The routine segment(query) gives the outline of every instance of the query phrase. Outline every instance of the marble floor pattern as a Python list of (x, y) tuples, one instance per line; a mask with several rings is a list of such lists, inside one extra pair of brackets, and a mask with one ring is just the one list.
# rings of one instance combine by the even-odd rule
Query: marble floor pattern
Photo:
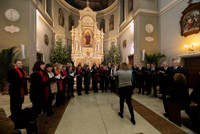
[[(161, 98), (161, 94), (160, 93), (158, 97), (154, 97), (153, 95), (148, 96), (140, 94), (137, 94), (137, 88), (133, 96), (132, 95), (132, 99), (136, 100), (137, 101), (154, 112), (161, 117), (165, 119), (171, 123), (163, 114), (164, 112), (164, 108), (162, 99), (159, 98)], [(190, 134), (197, 134), (190, 129), (184, 125), (182, 123), (181, 127), (178, 127), (187, 133)], [(181, 112), (181, 116), (182, 120), (185, 119), (189, 120), (189, 118), (187, 114), (186, 114), (184, 110), (182, 111)]]
[[(105, 93), (101, 93), (95, 94), (91, 90), (89, 95), (82, 94), (84, 96), (79, 96), (75, 93), (76, 97), (71, 99), (70, 100), (67, 106), (63, 106), (63, 110), (55, 109), (55, 117), (48, 119), (50, 125), (46, 126), (49, 134), (53, 134), (54, 132), (57, 134), (155, 134), (160, 133), (157, 128), (153, 126), (152, 122), (145, 120), (140, 111), (135, 112), (136, 125), (132, 125), (130, 121), (130, 117), (128, 109), (125, 103), (125, 108), (124, 119), (119, 118), (117, 114), (119, 110), (119, 97), (115, 94), (109, 92)], [(143, 95), (141, 94), (137, 94), (137, 88), (133, 96), (132, 95), (133, 101), (133, 105), (135, 100), (145, 107), (149, 109), (154, 112), (162, 118), (171, 123), (168, 119), (163, 116), (163, 112), (164, 112), (162, 100), (157, 97)], [(10, 115), (9, 102), (9, 95), (4, 95), (0, 94), (0, 107), (4, 108), (4, 109), (8, 117)], [(23, 108), (32, 106), (28, 96), (26, 96), (24, 101)], [(180, 127), (180, 129), (189, 134), (195, 134), (195, 133), (183, 125)], [(182, 111), (181, 116), (183, 118), (190, 118)], [(59, 113), (59, 119), (57, 117)], [(49, 130), (52, 129), (52, 131)]]
[(140, 133), (149, 134), (159, 134), (160, 132), (144, 119), (137, 113), (135, 111), (135, 115), (136, 125), (133, 125), (130, 121), (130, 117), (128, 109), (126, 105), (125, 106), (124, 118), (122, 120), (117, 114), (119, 110), (119, 97), (112, 93), (97, 93), (99, 94), (90, 93), (89, 95), (85, 95), (71, 99), (65, 112), (64, 113), (62, 118), (56, 130), (55, 134), (142, 134)]

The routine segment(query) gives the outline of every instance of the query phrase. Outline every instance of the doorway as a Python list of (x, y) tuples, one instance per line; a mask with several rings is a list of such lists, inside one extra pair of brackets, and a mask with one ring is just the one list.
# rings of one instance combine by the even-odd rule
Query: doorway
[(132, 67), (134, 63), (134, 55), (129, 55), (128, 58), (129, 63)]
[(196, 85), (199, 77), (200, 67), (200, 56), (195, 56), (197, 57), (186, 57), (182, 58), (183, 62), (184, 62), (184, 66), (188, 69), (188, 84), (189, 88), (194, 88)]
[(43, 54), (38, 52), (37, 53), (37, 61), (43, 61)]

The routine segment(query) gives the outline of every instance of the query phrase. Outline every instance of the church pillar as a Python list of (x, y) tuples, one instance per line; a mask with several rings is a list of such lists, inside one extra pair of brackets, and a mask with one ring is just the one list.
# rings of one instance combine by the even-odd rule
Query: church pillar
[[(159, 52), (158, 41), (158, 18), (157, 14), (153, 13), (154, 14), (150, 13), (139, 12), (136, 16), (134, 16), (134, 52), (134, 63), (143, 62), (142, 58), (142, 52), (144, 51), (148, 54), (158, 53)], [(151, 24), (153, 27), (153, 31), (151, 31), (152, 29), (149, 31), (146, 29), (145, 28), (147, 24)], [(149, 38), (150, 36), (150, 40)]]

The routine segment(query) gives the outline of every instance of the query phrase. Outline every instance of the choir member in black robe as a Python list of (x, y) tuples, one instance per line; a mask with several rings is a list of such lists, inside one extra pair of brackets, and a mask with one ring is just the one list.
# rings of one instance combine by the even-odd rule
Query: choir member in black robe
[(40, 114), (43, 110), (43, 112), (48, 112), (47, 109), (47, 105), (50, 98), (50, 80), (48, 76), (44, 71), (45, 67), (45, 63), (42, 61), (37, 61), (34, 65), (32, 71), (33, 69), (33, 72), (30, 77), (31, 77), (30, 82), (31, 82), (30, 89), (30, 99), (32, 103), (33, 108), (36, 114)]
[(74, 94), (74, 81), (75, 71), (74, 71), (72, 66), (70, 64), (68, 71), (68, 87), (67, 91), (68, 93), (68, 97), (75, 97)]
[(147, 92), (147, 95), (150, 95), (151, 91), (151, 67), (149, 63), (148, 63), (146, 68), (144, 72), (145, 74), (144, 73), (145, 83), (145, 88)]
[(83, 73), (81, 65), (78, 65), (78, 67), (76, 71), (77, 79), (77, 86), (78, 96), (79, 96), (83, 95), (81, 94), (82, 86), (82, 75)]
[(85, 90), (85, 94), (89, 94), (88, 89), (89, 91), (90, 77), (90, 70), (88, 65), (86, 65), (84, 73), (84, 80)]
[(23, 64), (21, 60), (17, 59), (14, 62), (14, 67), (9, 70), (7, 74), (7, 80), (10, 84), (9, 88), (10, 102), (10, 110), (12, 115), (16, 113), (17, 112), (21, 111), (23, 102), (24, 102), (24, 95), (27, 94), (27, 75), (26, 71), (22, 68)]
[(151, 87), (153, 87), (154, 92), (154, 96), (157, 97), (157, 91), (156, 87), (157, 83), (157, 70), (154, 63), (152, 63), (151, 66)]
[(137, 64), (134, 64), (134, 66), (132, 68), (133, 71), (131, 72), (133, 72), (134, 84), (133, 83), (134, 87), (134, 88), (138, 86), (137, 77)]
[(92, 71), (93, 87), (94, 93), (98, 93), (97, 87), (99, 76), (99, 70), (98, 70), (96, 65), (95, 65)]
[(99, 74), (100, 84), (100, 88), (102, 91), (103, 93), (105, 89), (104, 82), (105, 82), (104, 75), (105, 75), (104, 72), (103, 64), (100, 64), (99, 69)]
[(143, 67), (141, 63), (139, 63), (138, 66), (137, 70), (136, 68), (137, 76), (138, 86), (139, 90), (138, 94), (142, 93), (141, 92), (141, 89), (143, 94), (144, 94), (144, 72), (145, 68)]
[[(105, 66), (103, 67), (104, 77), (104, 89), (106, 93), (107, 91), (107, 90), (109, 86), (109, 74), (110, 74), (109, 70), (107, 66)], [(110, 71), (111, 71), (111, 70), (110, 69)]]
[(112, 66), (111, 71), (110, 77), (111, 79), (111, 92), (116, 92), (116, 76), (113, 74), (115, 74), (115, 70), (114, 66)]

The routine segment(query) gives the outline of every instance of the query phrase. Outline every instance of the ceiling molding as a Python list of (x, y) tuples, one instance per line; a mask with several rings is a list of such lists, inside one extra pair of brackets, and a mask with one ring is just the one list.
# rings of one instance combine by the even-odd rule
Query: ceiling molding
[(160, 15), (158, 16), (160, 16), (172, 8), (184, 0), (172, 0), (172, 1), (161, 9), (158, 14)]

